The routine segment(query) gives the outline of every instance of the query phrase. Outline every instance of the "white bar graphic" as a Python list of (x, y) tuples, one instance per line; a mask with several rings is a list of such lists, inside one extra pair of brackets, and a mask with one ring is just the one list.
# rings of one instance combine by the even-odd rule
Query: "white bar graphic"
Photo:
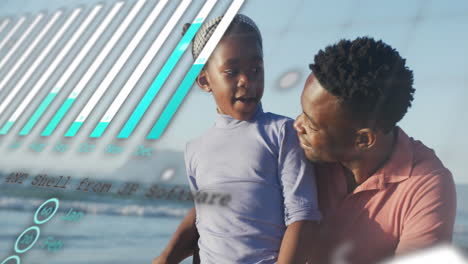
[[(62, 11), (57, 11), (47, 23), (45, 27), (43, 28), (39, 34), (34, 40), (28, 47), (26, 50), (16, 62), (14, 66), (10, 69), (9, 70), (8, 74), (0, 81), (0, 91), (2, 90), (10, 79), (16, 72), (26, 59), (36, 47), (52, 26), (62, 14)], [(23, 35), (24, 36), (27, 34)], [(0, 112), (1, 114), (1, 109)]]
[[(181, 4), (151, 46), (148, 51), (140, 62), (115, 99), (102, 118), (100, 122), (110, 122), (118, 111), (145, 71), (166, 40), (170, 33), (173, 29), (184, 12), (186, 7)], [(191, 1), (184, 1), (187, 6)]]
[(69, 78), (76, 69), (81, 63), (82, 61), (107, 27), (120, 9), (123, 5), (125, 3), (121, 1), (116, 4), (109, 13), (104, 20), (83, 47), (80, 52), (67, 69), (67, 70), (62, 76), (57, 83), (55, 87), (52, 91), (54, 93), (58, 93), (63, 87)]
[(107, 56), (112, 50), (125, 31), (136, 16), (139, 11), (146, 1), (147, 0), (140, 0), (135, 4), (129, 14), (125, 17), (124, 21), (120, 24), (118, 28), (101, 52), (99, 54), (90, 67), (70, 94), (68, 98), (76, 98), (86, 86), (92, 77), (99, 68)]
[(194, 64), (205, 64), (209, 57), (216, 47), (223, 36), (225, 32), (231, 23), (233, 19), (244, 2), (244, 0), (234, 0), (234, 1), (216, 28), (215, 31), (201, 51), (196, 60)]
[(0, 50), (4, 47), (7, 42), (8, 44), (8, 42), (13, 35), (24, 22), (26, 19), (26, 17), (22, 16), (15, 25), (5, 37), (4, 39), (0, 41)]
[(73, 46), (90, 24), (102, 8), (102, 5), (98, 5), (93, 9), (79, 27), (78, 29), (50, 65), (46, 71), (41, 77), (26, 97), (21, 104), (13, 114), (9, 121), (16, 121), (17, 119), (22, 113), (32, 100), (39, 90), (53, 73), (54, 73), (58, 66), (69, 52)]
[[(14, 90), (10, 91), (7, 97), (0, 105), (0, 114), (2, 114), (4, 110), (15, 96), (25, 83), (30, 77), (48, 54), (54, 46), (62, 36), (81, 11), (81, 9), (76, 9), (67, 20), (65, 23), (55, 35), (51, 41), (49, 42), (45, 48), (30, 67), (29, 67), (27, 71), (22, 77), (15, 85)], [(49, 23), (48, 26), (53, 24), (58, 17), (59, 17), (61, 12), (55, 14)], [(22, 63), (24, 59), (22, 59), (30, 53), (25, 52), (20, 60), (18, 60), (18, 63)], [(47, 31), (49, 28), (45, 27), (43, 32)], [(41, 35), (36, 39), (40, 39), (42, 37)]]
[(10, 21), (9, 19), (5, 19), (5, 21), (4, 19), (0, 25), (0, 33), (2, 32), (4, 28), (8, 25)]
[[(97, 103), (108, 88), (114, 79), (120, 71), (130, 56), (151, 27), (168, 1), (169, 0), (161, 0), (158, 4), (153, 10), (144, 23), (140, 28), (134, 37), (131, 42), (126, 48), (122, 54), (122, 55), (114, 65), (109, 72), (89, 101), (78, 116), (75, 121), (80, 122), (84, 122), (94, 108)], [(180, 5), (180, 6), (170, 19), (169, 25), (174, 18), (176, 23), (180, 17), (185, 11), (191, 1), (192, 0), (184, 0)]]
[[(0, 69), (3, 67), (10, 57), (14, 54), (16, 50), (29, 35), (34, 28), (39, 22), (42, 18), (43, 18), (44, 14), (40, 13), (29, 26), (19, 39), (0, 63)], [(0, 85), (0, 89), (1, 91), (1, 87)]]

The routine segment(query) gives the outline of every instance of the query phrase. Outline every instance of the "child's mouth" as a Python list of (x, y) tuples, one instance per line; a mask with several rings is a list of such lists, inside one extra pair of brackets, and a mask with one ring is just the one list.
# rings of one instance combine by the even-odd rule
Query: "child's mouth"
[(253, 97), (238, 97), (240, 98), (235, 98), (235, 101), (239, 101), (243, 103), (256, 103), (257, 101), (257, 99)]

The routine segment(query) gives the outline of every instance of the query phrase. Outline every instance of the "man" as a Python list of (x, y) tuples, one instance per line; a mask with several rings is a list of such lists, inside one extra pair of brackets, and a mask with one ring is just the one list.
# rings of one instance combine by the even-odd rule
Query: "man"
[(407, 136), (403, 130), (395, 125), (404, 116), (413, 99), (413, 76), (396, 50), (382, 42), (367, 38), (358, 38), (353, 41), (343, 40), (319, 52), (310, 66), (312, 72), (306, 82), (301, 98), (303, 112), (296, 120), (295, 125), (300, 141), (308, 159), (318, 163), (316, 167), (320, 209), (323, 215), (321, 242), (323, 255), (317, 263), (335, 262), (338, 258), (349, 263), (374, 263), (385, 258), (441, 243), (451, 242), (456, 208), (455, 186), (450, 171), (444, 167), (433, 151), (422, 143)]
[[(344, 40), (321, 51), (317, 54), (311, 67), (312, 72), (306, 82), (301, 98), (303, 113), (297, 117), (295, 125), (301, 145), (308, 159), (316, 163), (316, 171), (320, 210), (323, 216), (319, 243), (321, 248), (310, 248), (322, 254), (316, 255), (311, 263), (375, 263), (385, 258), (432, 246), (436, 244), (451, 241), (456, 209), (455, 187), (451, 173), (443, 165), (434, 152), (420, 142), (409, 137), (395, 124), (403, 118), (413, 99), (413, 74), (405, 65), (405, 61), (394, 49), (382, 42), (367, 38), (359, 38), (353, 41)], [(162, 261), (170, 257), (192, 254), (196, 238), (194, 215), (192, 211), (186, 217), (163, 254), (156, 263), (175, 263)]]

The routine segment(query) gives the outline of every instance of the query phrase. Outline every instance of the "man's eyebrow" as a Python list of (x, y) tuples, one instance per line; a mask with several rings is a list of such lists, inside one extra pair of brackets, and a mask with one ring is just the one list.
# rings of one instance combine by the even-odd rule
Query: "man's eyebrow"
[(303, 112), (304, 114), (309, 120), (313, 125), (317, 127), (317, 126), (313, 119), (304, 111)]

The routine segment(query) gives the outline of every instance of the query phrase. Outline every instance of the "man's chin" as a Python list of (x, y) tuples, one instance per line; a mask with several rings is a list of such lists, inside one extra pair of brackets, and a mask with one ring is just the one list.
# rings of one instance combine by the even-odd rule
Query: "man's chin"
[(307, 159), (308, 160), (312, 162), (320, 162), (317, 158), (308, 151), (306, 150), (304, 150), (305, 155)]
[(314, 155), (308, 151), (305, 150), (305, 155), (307, 159), (308, 160), (313, 163), (328, 163), (328, 161), (326, 161)]
[(313, 163), (320, 163), (318, 164), (323, 163), (328, 163), (326, 162), (316, 158), (311, 158), (307, 157), (307, 160)]
[(332, 164), (337, 162), (334, 161), (330, 161), (317, 158), (311, 158), (307, 157), (307, 160), (312, 163), (317, 164)]

